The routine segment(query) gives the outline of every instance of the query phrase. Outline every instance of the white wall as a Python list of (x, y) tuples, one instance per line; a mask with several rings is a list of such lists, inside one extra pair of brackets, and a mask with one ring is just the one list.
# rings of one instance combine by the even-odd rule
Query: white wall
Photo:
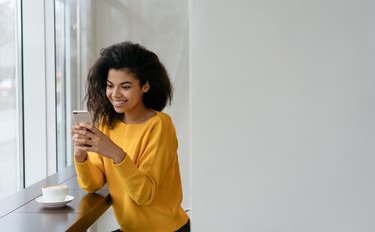
[(311, 232), (322, 231), (375, 231), (375, 226), (375, 90), (375, 62), (375, 2), (370, 0), (316, 0), (294, 1), (287, 0), (239, 1), (190, 0), (190, 63), (192, 190), (192, 221), (193, 231), (254, 231), (258, 232), (279, 231)]

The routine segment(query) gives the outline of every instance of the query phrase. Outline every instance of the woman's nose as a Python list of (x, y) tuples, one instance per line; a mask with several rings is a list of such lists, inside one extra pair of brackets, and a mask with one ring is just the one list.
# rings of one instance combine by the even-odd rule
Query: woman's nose
[(121, 94), (119, 90), (119, 88), (114, 88), (113, 92), (112, 93), (113, 98), (114, 97), (118, 97), (122, 95)]

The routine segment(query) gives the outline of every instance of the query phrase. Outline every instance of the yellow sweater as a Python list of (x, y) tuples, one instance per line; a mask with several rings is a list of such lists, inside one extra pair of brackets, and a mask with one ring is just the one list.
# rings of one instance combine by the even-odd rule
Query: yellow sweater
[(107, 182), (112, 201), (112, 206), (118, 222), (122, 230), (128, 232), (136, 231), (141, 232), (169, 232), (176, 231), (187, 222), (188, 216), (181, 207), (182, 195), (182, 189), (177, 152), (178, 145), (174, 126), (169, 116), (161, 112), (156, 112), (156, 115), (143, 124), (125, 124), (119, 121), (115, 123), (113, 129), (108, 126), (99, 125), (99, 129), (110, 138), (128, 154), (120, 164), (114, 164), (112, 160), (95, 153), (89, 153), (87, 161), (80, 163), (75, 162), (79, 185), (88, 192), (96, 192)]

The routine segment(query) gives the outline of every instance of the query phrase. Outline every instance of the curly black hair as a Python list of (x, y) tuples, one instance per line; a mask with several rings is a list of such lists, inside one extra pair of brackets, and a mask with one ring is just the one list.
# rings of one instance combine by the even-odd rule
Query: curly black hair
[(114, 121), (123, 119), (124, 115), (116, 112), (106, 95), (107, 78), (110, 69), (121, 70), (125, 69), (130, 73), (134, 75), (140, 82), (141, 87), (148, 82), (150, 87), (148, 92), (144, 93), (143, 100), (145, 107), (156, 111), (162, 111), (166, 105), (172, 101), (173, 89), (169, 76), (164, 66), (159, 60), (156, 54), (140, 45), (129, 42), (121, 42), (100, 50), (100, 56), (89, 71), (87, 79), (87, 92), (86, 97), (88, 110), (93, 113), (93, 122), (98, 123), (100, 119), (104, 123), (113, 126)]

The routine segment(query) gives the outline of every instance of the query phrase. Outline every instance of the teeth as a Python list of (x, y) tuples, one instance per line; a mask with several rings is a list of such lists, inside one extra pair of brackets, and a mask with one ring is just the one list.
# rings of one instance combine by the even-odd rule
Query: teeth
[(127, 101), (113, 101), (113, 104), (116, 106), (120, 106), (126, 102)]

